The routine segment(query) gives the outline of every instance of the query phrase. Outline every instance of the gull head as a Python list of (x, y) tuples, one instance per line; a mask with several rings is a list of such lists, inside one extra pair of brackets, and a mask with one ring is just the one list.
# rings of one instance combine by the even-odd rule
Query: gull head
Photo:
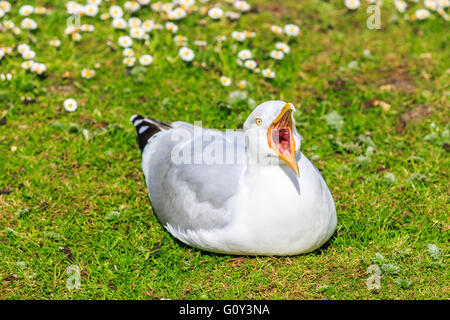
[[(243, 128), (247, 138), (247, 148), (250, 161), (269, 165), (274, 163), (287, 164), (299, 177), (299, 171), (296, 156), (300, 148), (301, 138), (296, 130), (294, 116), (295, 109), (292, 104), (281, 101), (267, 101), (257, 106), (247, 119), (244, 124)], [(283, 162), (279, 162), (280, 158)]]

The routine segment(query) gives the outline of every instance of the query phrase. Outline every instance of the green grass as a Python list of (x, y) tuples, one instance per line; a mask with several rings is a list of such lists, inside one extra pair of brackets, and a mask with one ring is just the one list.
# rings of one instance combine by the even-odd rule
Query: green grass
[[(75, 43), (63, 34), (67, 17), (63, 1), (18, 1), (19, 4), (52, 4), (52, 13), (47, 16), (33, 16), (40, 28), (32, 33), (35, 43), (24, 32), (16, 38), (8, 32), (0, 32), (0, 44), (11, 46), (27, 41), (37, 53), (35, 60), (47, 64), (47, 76), (39, 77), (20, 68), (21, 59), (16, 53), (0, 61), (0, 73), (15, 71), (12, 81), (0, 81), (0, 228), (0, 299), (431, 299), (449, 299), (448, 242), (449, 238), (448, 185), (450, 51), (448, 45), (448, 23), (435, 13), (426, 21), (406, 21), (387, 0), (381, 11), (382, 30), (367, 30), (365, 1), (357, 12), (348, 12), (341, 1), (250, 1), (254, 10), (236, 21), (212, 22), (207, 16), (202, 26), (198, 12), (179, 23), (179, 34), (189, 37), (189, 45), (196, 53), (195, 63), (187, 64), (175, 58), (178, 50), (169, 31), (153, 31), (149, 45), (137, 44), (133, 46), (138, 56), (147, 52), (154, 56), (153, 64), (145, 68), (127, 69), (122, 63), (122, 49), (114, 50), (105, 43), (110, 39), (117, 47), (117, 37), (126, 33), (113, 30), (109, 21), (84, 17), (81, 22), (96, 25), (94, 33), (84, 33), (82, 41)], [(336, 201), (339, 228), (326, 246), (309, 254), (291, 257), (240, 257), (212, 254), (185, 246), (168, 234), (158, 222), (149, 202), (140, 165), (141, 157), (129, 117), (136, 112), (166, 121), (203, 121), (204, 127), (234, 128), (243, 123), (252, 109), (247, 100), (231, 103), (228, 98), (239, 80), (248, 80), (247, 95), (258, 103), (274, 98), (295, 103), (298, 130), (304, 138), (302, 150), (322, 172)], [(278, 38), (268, 30), (272, 24), (283, 26), (288, 23), (300, 24), (302, 32), (298, 38), (279, 37), (290, 44), (291, 52), (282, 61), (269, 60), (268, 55)], [(250, 47), (262, 66), (271, 66), (277, 77), (271, 81), (235, 65), (237, 51)], [(66, 269), (72, 264), (82, 269), (80, 290), (68, 290)], [(382, 268), (381, 287), (376, 291), (367, 289), (368, 267), (374, 264)], [(256, 37), (240, 44), (230, 38), (231, 30), (256, 31)], [(69, 96), (79, 101), (77, 112), (67, 113), (61, 104)], [(101, 65), (93, 79), (80, 78), (81, 69), (94, 67), (97, 62)], [(323, 117), (334, 111), (342, 117), (342, 127), (335, 125)], [(218, 79), (223, 74), (233, 79), (231, 87), (222, 87)], [(427, 244), (434, 244), (442, 250), (441, 256), (427, 253)], [(229, 37), (220, 48), (213, 39), (220, 33)], [(61, 39), (62, 45), (55, 49), (46, 44), (54, 37)], [(18, 25), (18, 5), (14, 5), (9, 17)], [(138, 12), (136, 16), (161, 18), (147, 9)], [(195, 40), (208, 40), (208, 47), (198, 48), (191, 43)], [(105, 10), (113, 1), (103, 1), (100, 12)], [(352, 61), (357, 61), (357, 68), (347, 68)], [(110, 216), (113, 211), (121, 212), (119, 217)]]

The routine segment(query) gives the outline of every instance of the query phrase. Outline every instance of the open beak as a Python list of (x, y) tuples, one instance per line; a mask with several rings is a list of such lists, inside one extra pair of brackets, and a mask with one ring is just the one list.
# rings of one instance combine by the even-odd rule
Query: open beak
[(292, 104), (288, 103), (282, 108), (280, 113), (270, 126), (267, 132), (267, 136), (269, 147), (276, 152), (281, 159), (286, 162), (299, 178), (299, 170), (296, 158), (295, 148), (296, 148), (293, 132), (293, 125), (292, 114), (294, 110)]

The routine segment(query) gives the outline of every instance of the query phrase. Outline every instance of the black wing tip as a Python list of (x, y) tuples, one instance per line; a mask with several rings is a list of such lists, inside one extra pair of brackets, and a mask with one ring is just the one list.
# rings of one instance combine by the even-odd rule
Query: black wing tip
[(135, 127), (137, 134), (137, 139), (140, 150), (143, 151), (149, 139), (158, 132), (164, 130), (171, 128), (170, 125), (155, 119), (149, 119), (137, 114), (130, 116), (130, 120)]
[(130, 118), (130, 122), (134, 123), (132, 124), (134, 125), (136, 120), (143, 119), (144, 119), (144, 117), (140, 115), (136, 114), (132, 115)]

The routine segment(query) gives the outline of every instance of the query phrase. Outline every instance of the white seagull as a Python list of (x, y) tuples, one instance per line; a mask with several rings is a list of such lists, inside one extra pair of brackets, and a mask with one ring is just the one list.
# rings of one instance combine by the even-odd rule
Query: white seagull
[(142, 166), (152, 206), (160, 222), (176, 238), (190, 246), (217, 253), (240, 255), (295, 255), (312, 251), (323, 245), (332, 235), (336, 229), (337, 219), (334, 201), (328, 188), (320, 173), (300, 150), (301, 136), (297, 133), (293, 114), (295, 109), (292, 104), (281, 101), (268, 101), (257, 106), (244, 123), (243, 131), (221, 131), (203, 128), (183, 122), (166, 123), (136, 115), (130, 117), (138, 134), (138, 142), (142, 152)]

